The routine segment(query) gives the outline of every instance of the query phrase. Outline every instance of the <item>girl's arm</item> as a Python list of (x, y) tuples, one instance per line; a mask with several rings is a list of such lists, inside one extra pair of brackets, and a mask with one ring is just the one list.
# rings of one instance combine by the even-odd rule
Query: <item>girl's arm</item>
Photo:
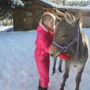
[(51, 41), (53, 40), (49, 41), (47, 40), (46, 35), (44, 35), (43, 33), (38, 35), (37, 44), (38, 47), (41, 48), (41, 49), (49, 54), (49, 50), (52, 42)]
[(37, 43), (39, 48), (41, 48), (41, 49), (49, 54), (50, 46), (46, 40), (41, 40), (43, 39), (37, 41), (39, 42)]

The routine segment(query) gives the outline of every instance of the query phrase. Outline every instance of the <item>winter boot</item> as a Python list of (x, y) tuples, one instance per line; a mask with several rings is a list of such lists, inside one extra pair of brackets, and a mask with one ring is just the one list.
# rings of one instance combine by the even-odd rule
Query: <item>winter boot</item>
[(39, 83), (38, 90), (47, 90), (47, 88), (42, 88), (40, 85), (40, 80)]
[(40, 86), (39, 85), (38, 90), (47, 90), (47, 88), (43, 88)]

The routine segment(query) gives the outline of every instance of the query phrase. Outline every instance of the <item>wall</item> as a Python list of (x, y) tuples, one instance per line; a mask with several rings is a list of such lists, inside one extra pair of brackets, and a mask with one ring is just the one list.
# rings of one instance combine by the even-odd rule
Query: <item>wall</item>
[(29, 30), (36, 29), (39, 22), (40, 18), (43, 13), (43, 6), (41, 4), (34, 2), (29, 6), (28, 6), (25, 8), (18, 10), (13, 11), (13, 18), (14, 24), (14, 28), (15, 32), (17, 30)]

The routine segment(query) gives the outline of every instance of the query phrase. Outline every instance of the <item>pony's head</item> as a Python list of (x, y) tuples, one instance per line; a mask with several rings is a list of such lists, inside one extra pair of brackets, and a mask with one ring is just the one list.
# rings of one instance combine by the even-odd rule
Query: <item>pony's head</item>
[(64, 52), (65, 47), (69, 47), (65, 49), (68, 50), (70, 47), (67, 46), (71, 43), (72, 43), (75, 38), (76, 36), (77, 38), (77, 29), (79, 26), (79, 20), (71, 13), (67, 11), (66, 11), (63, 17), (59, 20), (58, 21), (56, 24), (56, 28), (55, 26), (56, 29), (54, 37), (53, 42), (50, 49), (50, 54), (55, 57), (57, 56), (62, 52)]

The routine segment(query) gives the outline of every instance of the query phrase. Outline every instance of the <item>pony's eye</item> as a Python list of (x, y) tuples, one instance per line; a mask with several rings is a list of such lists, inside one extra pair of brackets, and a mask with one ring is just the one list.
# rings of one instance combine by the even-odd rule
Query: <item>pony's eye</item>
[(68, 36), (66, 35), (61, 35), (59, 38), (59, 40), (62, 40), (66, 38)]
[(67, 37), (67, 35), (62, 35), (62, 37)]

